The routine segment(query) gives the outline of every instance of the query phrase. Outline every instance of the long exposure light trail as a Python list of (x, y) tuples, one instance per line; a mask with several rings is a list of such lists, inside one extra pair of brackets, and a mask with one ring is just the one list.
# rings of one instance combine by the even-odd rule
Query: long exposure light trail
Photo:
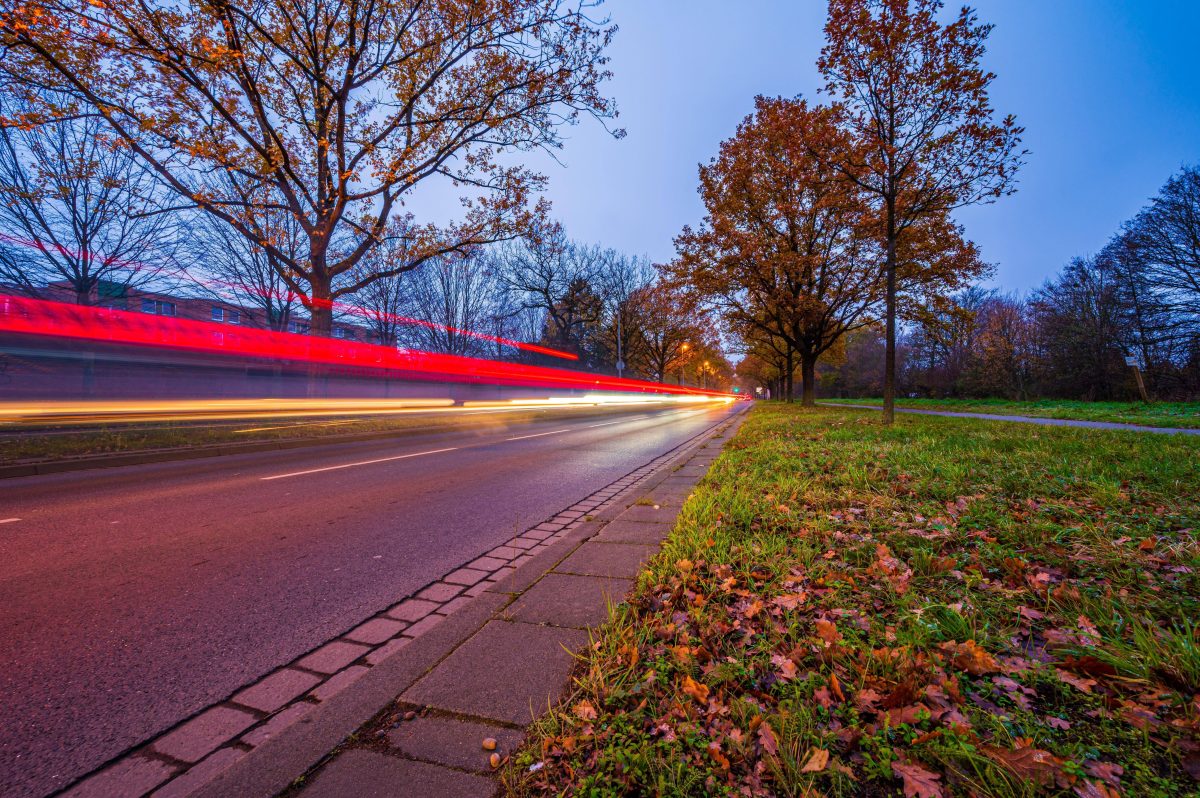
[(614, 404), (732, 400), (730, 395), (711, 390), (592, 374), (579, 371), (415, 351), (403, 351), (391, 347), (115, 310), (0, 295), (0, 334), (34, 337), (42, 342), (90, 342), (94, 344), (128, 346), (149, 351), (180, 351), (284, 362), (334, 372), (348, 372), (367, 379), (374, 377), (429, 382), (475, 384), (577, 392), (571, 396), (531, 396), (514, 400), (469, 400), (456, 407), (450, 398), (410, 399), (218, 399), (0, 403), (0, 424), (93, 423), (100, 421), (145, 421), (382, 414)]

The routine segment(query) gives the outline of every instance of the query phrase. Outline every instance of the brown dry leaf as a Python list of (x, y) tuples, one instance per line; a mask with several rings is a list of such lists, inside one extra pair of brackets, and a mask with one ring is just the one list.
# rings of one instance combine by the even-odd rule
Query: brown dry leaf
[(836, 675), (831, 673), (830, 676), (829, 687), (833, 694), (839, 701), (844, 702), (846, 700), (842, 690), (838, 679)]
[(704, 704), (707, 700), (709, 692), (709, 688), (705, 685), (697, 682), (689, 676), (685, 676), (683, 683), (683, 690), (699, 703)]
[(830, 756), (828, 750), (818, 748), (813, 750), (806, 762), (801, 771), (807, 773), (820, 772), (824, 770), (828, 764)]
[(798, 593), (790, 593), (781, 595), (774, 598), (771, 602), (776, 606), (785, 610), (794, 610), (800, 604), (806, 601), (807, 597), (807, 593), (802, 592)]
[(722, 770), (727, 771), (730, 769), (730, 760), (721, 752), (719, 743), (713, 741), (708, 744), (708, 750), (710, 755)]
[(989, 673), (997, 672), (1001, 670), (993, 656), (972, 640), (968, 640), (961, 643), (952, 642), (941, 644), (941, 648), (952, 653), (953, 657), (953, 663), (956, 667), (973, 675), (983, 675)]
[(764, 752), (772, 756), (778, 754), (778, 742), (773, 730), (767, 722), (762, 722), (758, 727), (757, 734), (759, 742)]
[(1062, 774), (1063, 760), (1046, 751), (1030, 747), (1007, 749), (983, 744), (979, 750), (990, 758), (1007, 768), (1020, 779), (1032, 781), (1041, 787), (1052, 787)]
[(815, 621), (816, 631), (816, 635), (828, 646), (834, 645), (842, 638), (834, 622), (823, 619), (818, 619)]
[(939, 784), (940, 776), (915, 763), (893, 762), (892, 767), (893, 772), (902, 779), (905, 798), (942, 798), (943, 794), (941, 785)]
[(574, 714), (581, 719), (586, 720), (595, 720), (597, 717), (597, 712), (593, 705), (588, 700), (583, 700), (576, 704), (573, 710)]

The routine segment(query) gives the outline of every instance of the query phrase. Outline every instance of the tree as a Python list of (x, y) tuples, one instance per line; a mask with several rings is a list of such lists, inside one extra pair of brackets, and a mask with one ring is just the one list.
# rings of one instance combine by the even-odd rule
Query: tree
[(941, 0), (830, 0), (825, 31), (827, 40), (817, 64), (826, 80), (826, 91), (843, 105), (847, 126), (856, 145), (843, 151), (836, 163), (845, 176), (873, 196), (882, 214), (881, 241), (884, 251), (886, 357), (885, 361), (883, 422), (890, 425), (894, 419), (897, 300), (902, 239), (915, 226), (929, 217), (944, 217), (958, 207), (992, 201), (1015, 190), (1014, 177), (1025, 153), (1020, 148), (1022, 130), (1011, 115), (996, 123), (987, 90), (995, 76), (979, 66), (992, 26), (979, 23), (975, 13), (965, 6), (950, 24), (938, 22)]
[(513, 301), (523, 308), (544, 314), (544, 328), (541, 334), (542, 342), (549, 346), (576, 354), (587, 363), (597, 360), (601, 324), (606, 310), (600, 291), (602, 271), (609, 254), (600, 248), (571, 242), (558, 225), (547, 225), (519, 241), (510, 242), (494, 250), (492, 265)]
[(489, 352), (487, 339), (470, 333), (484, 332), (493, 319), (496, 297), (500, 289), (493, 275), (485, 269), (478, 258), (456, 258), (446, 257), (408, 276), (408, 297), (405, 314), (418, 323), (407, 327), (404, 338), (411, 345), (422, 350), (458, 355), (481, 356)]
[(745, 119), (710, 164), (700, 168), (700, 193), (708, 213), (700, 230), (685, 229), (675, 242), (680, 257), (667, 269), (673, 278), (720, 312), (733, 327), (755, 330), (784, 342), (789, 401), (793, 353), (801, 359), (804, 405), (815, 405), (815, 368), (817, 360), (844, 334), (867, 322), (877, 298), (878, 275), (864, 232), (871, 218), (863, 192), (834, 169), (830, 153), (848, 148), (835, 111), (799, 100), (757, 97), (754, 113)]
[(703, 338), (702, 314), (668, 285), (659, 282), (634, 291), (629, 300), (632, 319), (636, 319), (634, 334), (638, 343), (636, 350), (640, 353), (645, 375), (657, 382), (665, 382), (669, 375), (682, 367), (689, 351)]
[[(277, 331), (287, 331), (299, 301), (296, 293), (282, 275), (287, 262), (303, 259), (308, 240), (294, 216), (280, 209), (266, 211), (255, 219), (256, 233), (275, 242), (274, 248), (262, 247), (239, 234), (230, 226), (208, 214), (197, 214), (190, 238), (191, 264), (188, 271), (200, 284), (200, 288), (221, 297), (233, 296), (234, 300), (259, 311), (264, 327)], [(281, 261), (276, 254), (277, 250), (289, 254), (289, 261)]]
[[(333, 299), (433, 259), (515, 236), (546, 209), (529, 201), (545, 180), (527, 169), (502, 163), (504, 151), (561, 147), (560, 129), (584, 113), (606, 119), (616, 113), (599, 88), (608, 75), (603, 54), (613, 29), (589, 17), (589, 0), (311, 0), (75, 2), (71, 0), (25, 0), (0, 14), (0, 81), (7, 91), (58, 84), (69, 98), (63, 103), (42, 102), (38, 112), (17, 120), (24, 125), (78, 109), (89, 109), (187, 204), (210, 214), (276, 258), (279, 274), (310, 312), (314, 334), (329, 334)], [(447, 224), (392, 223), (416, 188), (434, 178), (445, 178), (466, 192), (462, 217)], [(342, 279), (394, 229), (404, 229), (410, 260), (351, 279)], [(279, 210), (292, 214), (308, 240), (301, 259), (262, 231), (262, 218)], [(226, 184), (211, 179), (227, 172), (238, 178)]]
[[(127, 291), (160, 279), (170, 270), (174, 246), (175, 218), (157, 212), (157, 185), (124, 144), (107, 135), (101, 118), (85, 115), (34, 126), (0, 126), (0, 279), (29, 294), (40, 296), (48, 283), (64, 283), (78, 304), (89, 305), (106, 298), (122, 301)], [(0, 117), (21, 114), (29, 105), (0, 98)]]

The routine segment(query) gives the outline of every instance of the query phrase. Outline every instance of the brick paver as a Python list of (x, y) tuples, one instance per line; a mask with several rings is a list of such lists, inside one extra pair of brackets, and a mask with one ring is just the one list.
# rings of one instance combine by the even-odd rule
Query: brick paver
[(393, 640), (368, 654), (365, 658), (366, 662), (373, 666), (378, 665), (397, 653), (412, 640), (408, 637), (402, 637)]
[(414, 598), (406, 600), (391, 609), (386, 613), (389, 617), (408, 622), (413, 622), (419, 620), (438, 608), (438, 603)]
[(256, 684), (234, 695), (234, 702), (265, 712), (273, 712), (308, 690), (320, 681), (318, 676), (291, 669), (285, 669), (270, 675)]
[(179, 760), (191, 763), (197, 762), (223, 744), (251, 726), (256, 720), (255, 716), (248, 712), (218, 705), (210, 709), (155, 742), (152, 747), (156, 751)]
[(366, 644), (375, 645), (385, 642), (400, 633), (408, 624), (404, 622), (387, 618), (374, 618), (361, 625), (349, 633), (345, 635), (346, 639)]
[(166, 781), (174, 772), (174, 768), (164, 762), (140, 756), (133, 756), (122, 760), (88, 778), (64, 794), (61, 798), (122, 798), (142, 795)]
[(444, 577), (443, 581), (458, 585), (471, 586), (486, 578), (490, 575), (490, 571), (480, 570), (469, 568), (461, 568)]
[(332, 674), (343, 668), (362, 656), (370, 650), (367, 646), (341, 641), (334, 641), (318, 649), (297, 662), (297, 666), (325, 674)]
[(225, 748), (217, 751), (179, 777), (174, 779), (152, 794), (151, 798), (186, 798), (195, 791), (215, 778), (245, 756), (247, 752), (237, 748)]
[(458, 595), (464, 589), (459, 585), (449, 584), (445, 582), (437, 582), (424, 589), (417, 594), (417, 598), (440, 603), (448, 601)]
[(349, 667), (333, 676), (311, 691), (310, 695), (319, 701), (326, 701), (347, 688), (371, 669), (361, 664)]
[(273, 715), (265, 724), (259, 726), (242, 736), (241, 741), (251, 746), (258, 746), (309, 716), (315, 707), (312, 703), (298, 702)]

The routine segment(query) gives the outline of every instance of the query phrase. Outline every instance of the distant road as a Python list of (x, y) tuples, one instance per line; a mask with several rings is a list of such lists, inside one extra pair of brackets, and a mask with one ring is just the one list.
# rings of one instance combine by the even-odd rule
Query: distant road
[(0, 794), (41, 797), (363, 620), (439, 576), (628, 473), (739, 410), (741, 404), (613, 411), (612, 415), (523, 421), (481, 418), (479, 426), (375, 441), (6, 480), (0, 490), (0, 671), (5, 716), (0, 733)]

